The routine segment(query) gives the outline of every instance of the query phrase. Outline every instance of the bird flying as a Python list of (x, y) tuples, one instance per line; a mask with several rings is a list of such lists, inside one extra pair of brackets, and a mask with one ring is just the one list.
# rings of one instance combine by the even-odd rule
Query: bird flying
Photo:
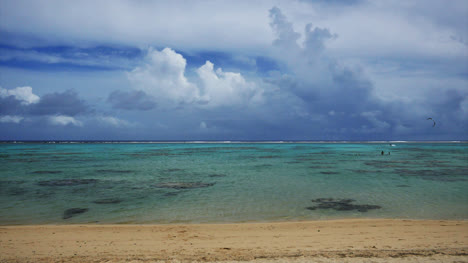
[(426, 119), (428, 120), (432, 120), (433, 122), (433, 127), (435, 127), (436, 123), (433, 119), (429, 117), (429, 118)]

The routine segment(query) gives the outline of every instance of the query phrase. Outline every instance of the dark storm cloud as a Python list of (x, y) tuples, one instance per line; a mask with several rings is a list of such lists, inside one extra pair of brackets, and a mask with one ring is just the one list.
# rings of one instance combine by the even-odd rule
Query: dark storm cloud
[(122, 91), (118, 90), (111, 93), (108, 98), (107, 101), (111, 104), (113, 108), (117, 109), (132, 110), (139, 110), (143, 111), (150, 110), (156, 107), (156, 103), (152, 99), (151, 97), (144, 92), (139, 90), (131, 91)]
[(331, 74), (333, 82), (333, 88), (326, 92), (327, 100), (334, 106), (334, 110), (343, 111), (359, 112), (368, 108), (374, 107), (376, 103), (375, 99), (373, 99), (371, 93), (373, 87), (371, 83), (359, 69), (346, 67), (336, 64), (332, 64), (330, 67)]
[[(305, 29), (305, 35), (301, 38), (300, 34), (294, 31), (293, 26), (283, 14), (279, 8), (272, 8), (270, 12), (271, 26), (276, 36), (273, 44), (276, 49), (275, 57), (284, 65), (283, 74), (274, 74), (264, 81), (273, 85), (283, 94), (293, 94), (301, 103), (296, 113), (289, 116), (276, 115), (277, 123), (270, 123), (276, 132), (288, 136), (308, 138), (374, 140), (403, 138), (412, 139), (416, 138), (425, 139), (429, 138), (444, 139), (449, 139), (450, 134), (460, 136), (456, 131), (466, 130), (463, 120), (466, 122), (468, 106), (467, 94), (459, 91), (437, 91), (437, 89), (430, 89), (416, 100), (406, 101), (384, 101), (375, 95), (375, 88), (373, 82), (359, 66), (347, 64), (331, 56), (327, 51), (327, 43), (338, 37), (327, 28), (314, 27), (308, 23)], [(425, 127), (424, 122), (429, 115), (439, 117), (443, 123), (437, 129), (429, 130)], [(269, 108), (269, 112), (279, 112), (293, 105), (282, 105)], [(297, 43), (300, 39), (304, 39), (304, 43)]]
[(28, 110), (29, 114), (34, 115), (60, 115), (75, 116), (81, 114), (85, 114), (93, 112), (90, 107), (84, 100), (79, 98), (78, 94), (72, 90), (68, 90), (63, 92), (59, 92), (43, 95), (38, 103), (31, 105)]
[(294, 48), (298, 47), (296, 41), (300, 38), (300, 34), (294, 31), (292, 23), (288, 21), (286, 17), (282, 13), (280, 9), (274, 6), (270, 11), (269, 15), (271, 20), (270, 25), (276, 34), (276, 38), (273, 43), (275, 46), (284, 47), (290, 47)]
[(447, 90), (445, 91), (434, 91), (429, 95), (425, 105), (427, 109), (427, 117), (431, 117), (438, 120), (438, 124), (442, 130), (455, 132), (459, 130), (462, 134), (468, 132), (468, 91)]
[(24, 111), (24, 107), (25, 106), (21, 105), (21, 101), (17, 99), (13, 96), (9, 96), (5, 97), (0, 97), (0, 115), (19, 114), (23, 112)]
[[(270, 12), (271, 26), (277, 37), (273, 43), (278, 49), (277, 57), (287, 65), (288, 74), (284, 74), (276, 78), (269, 78), (268, 82), (276, 85), (285, 92), (291, 92), (304, 101), (309, 114), (322, 114), (324, 118), (331, 113), (341, 113), (348, 118), (354, 115), (354, 119), (366, 120), (364, 112), (382, 111), (382, 106), (377, 99), (372, 97), (372, 84), (359, 67), (353, 67), (346, 65), (328, 56), (325, 52), (327, 42), (338, 36), (331, 33), (329, 29), (314, 27), (310, 24), (306, 25), (303, 46), (296, 43), (300, 37), (299, 33), (295, 32), (292, 25), (278, 8), (272, 8)], [(358, 122), (343, 123), (343, 119), (335, 117), (339, 123), (333, 123), (334, 119), (328, 119), (326, 124), (332, 127), (347, 124), (354, 126), (362, 122)]]
[(331, 34), (329, 30), (326, 28), (319, 28), (317, 27), (313, 28), (312, 24), (307, 24), (305, 29), (306, 33), (306, 38), (304, 42), (304, 46), (307, 47), (306, 51), (310, 52), (313, 51), (314, 53), (318, 53), (322, 52), (325, 48), (325, 42), (335, 38), (339, 36), (336, 34)]

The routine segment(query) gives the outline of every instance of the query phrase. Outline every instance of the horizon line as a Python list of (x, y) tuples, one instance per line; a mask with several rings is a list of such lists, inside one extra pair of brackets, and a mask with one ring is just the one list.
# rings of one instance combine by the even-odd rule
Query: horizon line
[(155, 143), (153, 144), (162, 143), (193, 143), (191, 144), (200, 143), (468, 143), (468, 140), (0, 140), (0, 143), (5, 144), (12, 143), (10, 144), (21, 143), (64, 143), (62, 144), (71, 143), (149, 143), (147, 144)]

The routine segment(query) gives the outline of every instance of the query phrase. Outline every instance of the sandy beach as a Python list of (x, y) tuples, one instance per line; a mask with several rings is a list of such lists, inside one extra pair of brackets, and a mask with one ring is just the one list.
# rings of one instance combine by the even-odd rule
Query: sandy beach
[(429, 262), (468, 262), (468, 221), (412, 220), (372, 219), (349, 219), (341, 220), (271, 223), (209, 224), (163, 225), (48, 225), (4, 226), (0, 227), (0, 262), (215, 262), (219, 261), (228, 262), (246, 261), (263, 262)]

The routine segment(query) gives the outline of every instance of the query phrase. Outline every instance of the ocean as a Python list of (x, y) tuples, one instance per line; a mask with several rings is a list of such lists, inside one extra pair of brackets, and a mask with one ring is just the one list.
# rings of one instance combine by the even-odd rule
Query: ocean
[(33, 142), (11, 143), (0, 143), (0, 224), (68, 224), (72, 223), (123, 224), (212, 223), (318, 220), (352, 218), (449, 219), (468, 219), (468, 144), (464, 142), (389, 142), (355, 143), (269, 142), (182, 142), (178, 143), (144, 142), (137, 143), (123, 142), (65, 142), (59, 143)]

